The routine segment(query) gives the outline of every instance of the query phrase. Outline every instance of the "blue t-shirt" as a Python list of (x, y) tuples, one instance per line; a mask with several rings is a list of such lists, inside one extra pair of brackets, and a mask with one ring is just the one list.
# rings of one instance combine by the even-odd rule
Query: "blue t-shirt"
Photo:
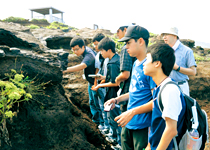
[[(151, 90), (152, 89), (156, 86), (155, 82), (153, 81), (151, 77), (145, 75), (143, 71), (143, 63), (147, 60), (145, 59), (141, 62), (140, 62), (137, 60), (135, 61), (133, 66), (131, 79), (129, 91), (129, 99), (127, 107), (128, 111), (129, 110), (136, 107), (140, 106), (147, 103), (148, 102), (152, 99), (152, 95)], [(150, 126), (151, 124), (151, 113), (145, 113), (143, 114), (135, 115), (132, 119), (126, 126), (126, 128), (131, 129), (142, 129)]]
[[(185, 68), (189, 68), (193, 66), (197, 66), (195, 60), (193, 53), (193, 52), (190, 48), (186, 46), (181, 43), (180, 43), (178, 47), (175, 51), (176, 63), (179, 66)], [(170, 74), (170, 77), (173, 79), (177, 82), (185, 80), (188, 80), (189, 78), (188, 76), (175, 70), (172, 70)]]

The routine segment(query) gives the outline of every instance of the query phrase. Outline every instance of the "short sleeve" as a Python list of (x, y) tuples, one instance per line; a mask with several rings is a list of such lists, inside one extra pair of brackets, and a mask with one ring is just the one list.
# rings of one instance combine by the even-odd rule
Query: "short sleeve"
[(161, 94), (161, 97), (164, 109), (163, 108), (162, 118), (165, 119), (165, 117), (171, 118), (172, 119), (178, 121), (178, 117), (182, 109), (182, 105), (180, 96), (180, 92), (179, 88), (175, 85), (171, 84), (167, 84)]
[(122, 49), (120, 56), (120, 71), (131, 71), (132, 69), (133, 64), (133, 60), (134, 58), (129, 55), (126, 48), (125, 49), (125, 45)]
[(89, 53), (88, 55), (87, 53), (83, 59), (82, 63), (84, 63), (88, 66), (89, 66), (94, 63), (95, 63), (95, 57), (91, 54)]
[(197, 67), (193, 53), (192, 49), (191, 51), (190, 49), (187, 54), (187, 64), (188, 68), (192, 67), (193, 66)]

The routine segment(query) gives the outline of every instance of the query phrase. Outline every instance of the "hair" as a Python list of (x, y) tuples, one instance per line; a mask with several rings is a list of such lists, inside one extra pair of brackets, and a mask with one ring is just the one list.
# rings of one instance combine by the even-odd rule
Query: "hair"
[(106, 36), (102, 33), (97, 33), (93, 38), (92, 42), (98, 41), (99, 42)]
[[(149, 40), (148, 39), (144, 39), (146, 47), (148, 47), (148, 44)], [(134, 39), (135, 41), (136, 42), (137, 42), (139, 38)]]
[(127, 30), (128, 26), (122, 26), (117, 30), (121, 29), (119, 30), (124, 31), (125, 27)]
[(168, 76), (169, 76), (171, 71), (172, 71), (175, 61), (175, 58), (174, 51), (168, 44), (162, 43), (158, 43), (154, 44), (148, 48), (148, 52), (151, 53), (152, 61), (152, 62), (159, 61), (162, 63), (162, 69), (164, 74)]
[(81, 46), (85, 46), (85, 43), (82, 37), (78, 36), (74, 37), (70, 42), (70, 46), (71, 48), (77, 45), (81, 48), (83, 47)]
[(105, 49), (103, 50), (108, 51), (110, 48), (112, 52), (115, 53), (115, 42), (108, 37), (106, 37), (104, 38), (100, 41), (98, 45), (98, 49), (100, 50)]

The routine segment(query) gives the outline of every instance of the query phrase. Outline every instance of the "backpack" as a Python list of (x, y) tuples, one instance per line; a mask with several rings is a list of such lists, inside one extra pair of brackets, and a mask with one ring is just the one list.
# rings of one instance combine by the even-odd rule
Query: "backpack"
[[(186, 110), (184, 116), (184, 122), (183, 124), (182, 131), (179, 135), (179, 136), (174, 137), (173, 140), (175, 148), (175, 150), (179, 150), (178, 149), (182, 150), (186, 149), (187, 142), (186, 137), (188, 133), (189, 136), (189, 132), (187, 131), (191, 131), (193, 123), (195, 125), (197, 121), (197, 125), (198, 126), (196, 126), (199, 133), (200, 145), (199, 143), (200, 150), (204, 150), (205, 146), (205, 143), (208, 142), (209, 135), (208, 134), (208, 124), (207, 115), (205, 111), (201, 109), (199, 105), (196, 100), (189, 96), (184, 94), (179, 86), (176, 82), (170, 81), (163, 85), (163, 86), (160, 91), (158, 97), (158, 102), (160, 110), (163, 111), (163, 106), (161, 98), (161, 93), (166, 85), (169, 84), (174, 84), (179, 87), (180, 91), (183, 95), (185, 100), (186, 106)], [(194, 116), (193, 114), (192, 107), (194, 106), (196, 107), (197, 115), (197, 120), (196, 122), (196, 117), (194, 117), (196, 114)]]

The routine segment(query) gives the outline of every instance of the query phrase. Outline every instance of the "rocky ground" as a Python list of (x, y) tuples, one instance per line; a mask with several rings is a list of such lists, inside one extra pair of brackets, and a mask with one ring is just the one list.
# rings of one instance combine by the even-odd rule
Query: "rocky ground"
[[(39, 29), (31, 30), (28, 28), (17, 24), (0, 22), (0, 78), (4, 79), (4, 74), (15, 68), (18, 70), (22, 69), (25, 75), (28, 75), (33, 78), (35, 76), (39, 79), (38, 82), (51, 82), (46, 87), (45, 94), (33, 95), (33, 100), (27, 103), (21, 103), (18, 114), (12, 121), (8, 120), (7, 125), (12, 145), (12, 147), (10, 147), (4, 143), (0, 149), (13, 150), (26, 150), (30, 149), (37, 150), (48, 150), (81, 149), (85, 150), (94, 149), (111, 149), (110, 144), (106, 141), (104, 136), (98, 131), (96, 124), (91, 121), (91, 115), (88, 102), (87, 80), (82, 79), (83, 70), (81, 71), (62, 76), (62, 70), (68, 66), (72, 66), (80, 63), (82, 58), (72, 54), (69, 55), (70, 50), (68, 44), (73, 37), (78, 34), (84, 36), (86, 43), (89, 44), (93, 35), (98, 32), (103, 32), (109, 35), (111, 32), (104, 30), (92, 30), (87, 28), (76, 31), (69, 31), (67, 34), (60, 30)], [(189, 82), (190, 86), (191, 96), (197, 99), (200, 105), (207, 113), (210, 117), (209, 105), (210, 106), (209, 98), (210, 92), (210, 66), (209, 62), (199, 62), (197, 69), (197, 76), (191, 77)], [(210, 150), (210, 145), (206, 143), (206, 150)], [(208, 54), (208, 49), (203, 53), (200, 54)], [(188, 44), (193, 45), (192, 40)], [(210, 124), (210, 119), (207, 120)], [(15, 105), (14, 110), (17, 109)]]

